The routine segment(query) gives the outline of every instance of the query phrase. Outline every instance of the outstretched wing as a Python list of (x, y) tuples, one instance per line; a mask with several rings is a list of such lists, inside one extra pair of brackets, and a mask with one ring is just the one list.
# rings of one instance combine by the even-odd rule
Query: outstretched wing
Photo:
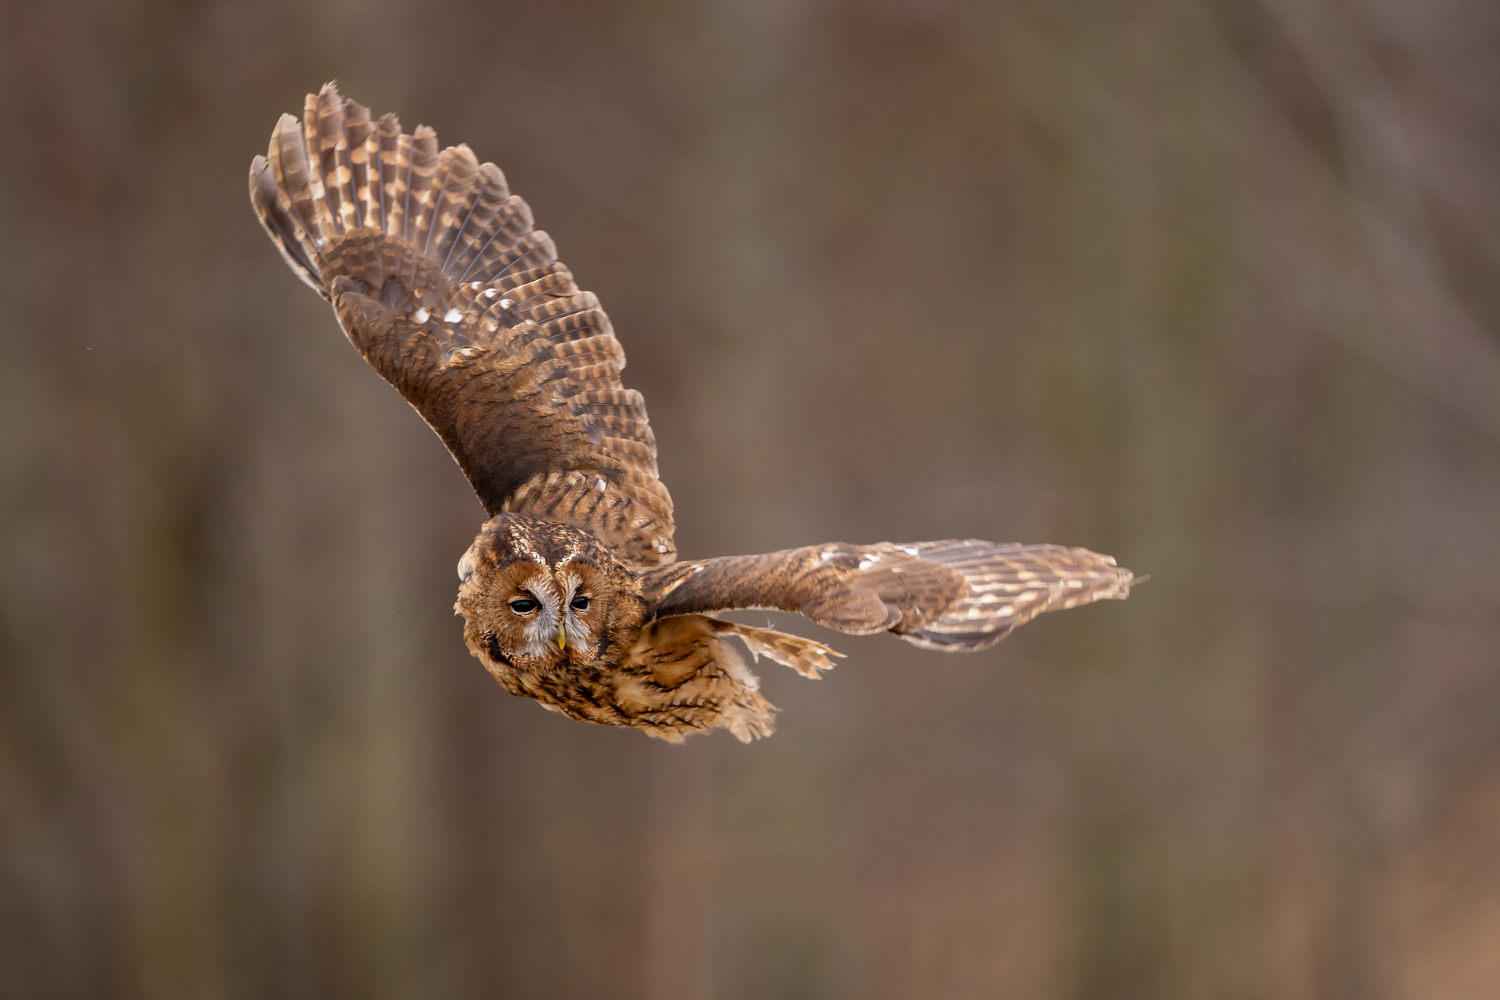
[(346, 334), (370, 364), (414, 406), (448, 446), (491, 516), (506, 509), (575, 524), (606, 541), (626, 563), (644, 567), (669, 562), (675, 556), (671, 498), (658, 477), (655, 443), (641, 395), (620, 383), (625, 355), (593, 293), (579, 290), (546, 233), (534, 230), (527, 203), (509, 192), (502, 172), (461, 146), (438, 150), (436, 135), (423, 125), (406, 135), (393, 114), (374, 121), (366, 108), (341, 98), (332, 83), (307, 98), (303, 122), (285, 114), (274, 130), (267, 157), (256, 157), (250, 171), (250, 197), (263, 225), (295, 273), (332, 303)]
[(1049, 545), (998, 544), (978, 539), (900, 544), (859, 545), (832, 543), (766, 554), (684, 562), (642, 571), (639, 575), (654, 617), (742, 609), (773, 609), (799, 613), (828, 628), (856, 635), (889, 630), (917, 646), (950, 651), (975, 651), (995, 644), (1017, 627), (1042, 612), (1069, 608), (1101, 599), (1126, 599), (1134, 574), (1115, 565), (1115, 559), (1083, 549)]

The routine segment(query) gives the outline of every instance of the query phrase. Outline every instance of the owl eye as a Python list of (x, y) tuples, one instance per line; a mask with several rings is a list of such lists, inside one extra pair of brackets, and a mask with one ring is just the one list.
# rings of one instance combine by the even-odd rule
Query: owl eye
[(524, 615), (533, 612), (540, 606), (538, 601), (528, 599), (519, 599), (509, 603), (509, 605), (513, 612)]
[(580, 594), (574, 598), (570, 603), (571, 607), (577, 610), (586, 610), (589, 605), (589, 598)]

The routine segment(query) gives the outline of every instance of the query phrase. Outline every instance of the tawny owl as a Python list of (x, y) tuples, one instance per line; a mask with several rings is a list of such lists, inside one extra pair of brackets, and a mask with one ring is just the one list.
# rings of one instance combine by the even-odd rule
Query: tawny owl
[(920, 647), (951, 651), (983, 650), (1041, 612), (1129, 595), (1132, 573), (1085, 549), (972, 540), (862, 545), (837, 542), (760, 555), (676, 562), (672, 501), (658, 477), (654, 438), (640, 394), (621, 385), (624, 353), (594, 295), (579, 289), (524, 201), (510, 193), (500, 170), (461, 145), (440, 150), (429, 127), (405, 134), (394, 114), (377, 120), (330, 85), (306, 99), (304, 119), (284, 115), (250, 171), (249, 195), (265, 229), (295, 273), (333, 305), (344, 332), (364, 357), (420, 413), (451, 451), (491, 517), (458, 564), (465, 643), (505, 689), (574, 719), (635, 728), (668, 741), (722, 726), (744, 741), (773, 732), (773, 710), (731, 638), (812, 678), (831, 666), (832, 649), (814, 641), (712, 617), (730, 609), (781, 609), (847, 634), (889, 631)]

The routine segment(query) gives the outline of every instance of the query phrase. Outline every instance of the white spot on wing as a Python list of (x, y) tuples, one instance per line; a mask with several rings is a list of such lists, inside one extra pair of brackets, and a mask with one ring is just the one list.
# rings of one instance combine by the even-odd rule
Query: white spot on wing
[(413, 318), (419, 323), (425, 323), (428, 319), (430, 314), (425, 307), (421, 307), (414, 313)]
[(499, 304), (503, 308), (507, 308), (512, 305), (512, 300), (508, 299), (502, 299)]
[(881, 557), (881, 553), (873, 553), (861, 559), (858, 568), (862, 571), (867, 569), (871, 566), (880, 561)]
[(596, 483), (597, 489), (601, 492), (606, 492), (606, 482), (601, 478), (598, 479), (596, 479)]
[(444, 322), (449, 323), (454, 323), (459, 321), (462, 317), (461, 312), (456, 308), (450, 308), (444, 316)]
[(918, 556), (919, 550), (914, 546), (903, 546), (899, 545), (895, 547), (900, 551), (912, 556)]
[(488, 288), (483, 293), (485, 297), (490, 298), (494, 298), (498, 294), (498, 290), (494, 288)]

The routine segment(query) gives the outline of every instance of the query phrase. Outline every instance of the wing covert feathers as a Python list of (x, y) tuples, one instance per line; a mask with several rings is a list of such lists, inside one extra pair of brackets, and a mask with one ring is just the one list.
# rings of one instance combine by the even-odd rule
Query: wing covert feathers
[(1116, 565), (1113, 558), (1082, 549), (1051, 545), (996, 544), (979, 539), (897, 544), (856, 545), (833, 543), (759, 555), (684, 562), (640, 572), (645, 595), (655, 617), (756, 608), (795, 612), (829, 628), (854, 635), (889, 631), (920, 647), (949, 651), (975, 651), (991, 646), (1040, 613), (1074, 607), (1097, 600), (1128, 598), (1133, 573)]
[(448, 446), (491, 515), (507, 510), (566, 521), (600, 536), (628, 565), (655, 566), (675, 558), (671, 498), (658, 476), (656, 445), (641, 395), (620, 383), (626, 357), (595, 295), (579, 289), (546, 233), (534, 230), (531, 211), (493, 163), (480, 163), (467, 145), (439, 149), (436, 134), (424, 125), (407, 135), (393, 114), (376, 119), (329, 84), (307, 98), (302, 121), (284, 114), (273, 132), (267, 153), (251, 163), (250, 198), (264, 228), (294, 272), (333, 304), (346, 334), (370, 364), (412, 404)]

